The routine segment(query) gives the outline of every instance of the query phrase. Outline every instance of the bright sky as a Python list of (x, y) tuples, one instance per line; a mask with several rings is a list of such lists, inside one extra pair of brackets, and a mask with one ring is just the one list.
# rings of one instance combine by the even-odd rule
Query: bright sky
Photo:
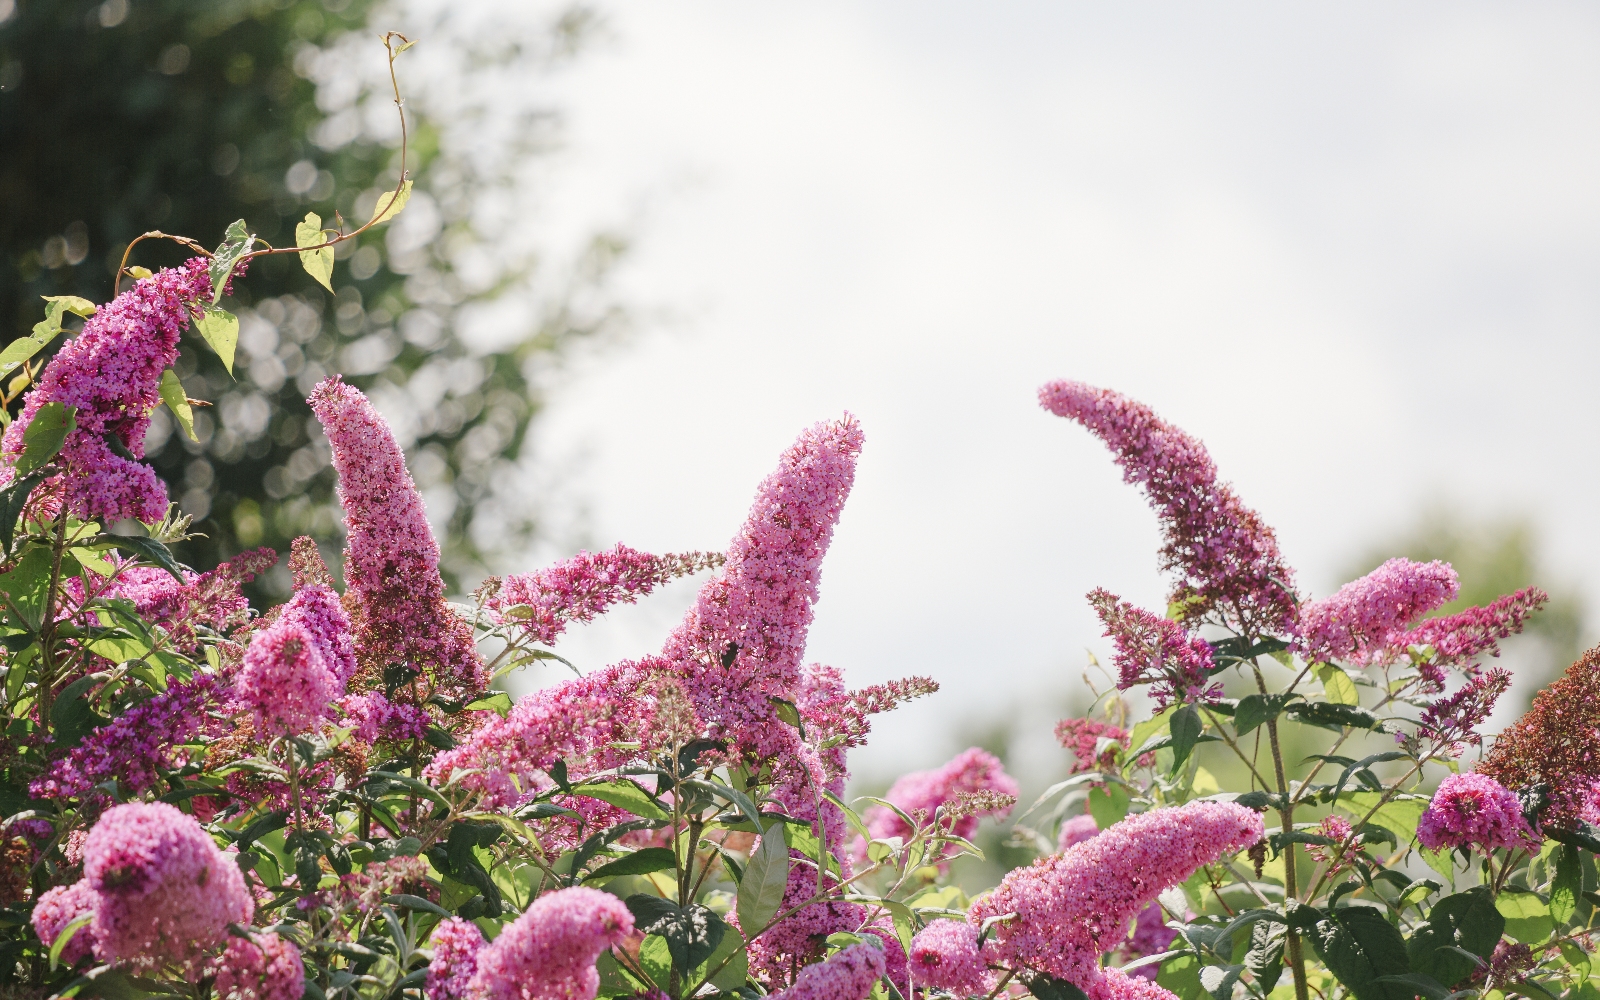
[[(1600, 596), (1599, 444), (1600, 300), (1600, 9), (1581, 4), (1383, 4), (741, 3), (609, 3), (612, 35), (562, 85), (571, 125), (550, 225), (628, 218), (641, 239), (624, 288), (650, 314), (631, 346), (607, 354), (561, 388), (538, 439), (546, 459), (574, 470), (565, 485), (590, 499), (589, 542), (655, 549), (723, 548), (780, 451), (807, 423), (851, 410), (868, 433), (857, 482), (827, 562), (810, 651), (860, 683), (924, 672), (945, 690), (883, 722), (857, 771), (936, 763), (956, 748), (952, 728), (1023, 702), (1017, 724), (1046, 729), (1064, 698), (1080, 696), (1086, 646), (1108, 656), (1082, 595), (1101, 584), (1149, 607), (1164, 607), (1153, 517), (1089, 434), (1036, 408), (1034, 389), (1049, 378), (1074, 377), (1126, 391), (1205, 440), (1226, 477), (1275, 527), (1304, 587), (1322, 596), (1352, 556), (1441, 496), (1470, 512), (1531, 512), (1544, 524), (1554, 564)], [(687, 587), (576, 634), (562, 649), (588, 667), (654, 650), (691, 597)]]

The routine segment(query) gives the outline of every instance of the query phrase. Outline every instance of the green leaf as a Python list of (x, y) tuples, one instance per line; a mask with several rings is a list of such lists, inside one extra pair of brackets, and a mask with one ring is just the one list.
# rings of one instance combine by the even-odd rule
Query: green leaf
[(1383, 724), (1373, 713), (1354, 706), (1324, 702), (1300, 702), (1286, 708), (1284, 713), (1300, 722), (1338, 732), (1346, 728), (1366, 729), (1381, 732), (1386, 731)]
[(646, 819), (657, 820), (670, 819), (671, 813), (638, 785), (625, 779), (605, 782), (573, 786), (573, 794), (606, 802)]
[(805, 729), (798, 709), (792, 702), (774, 696), (767, 699), (773, 705), (778, 718), (797, 730), (803, 740), (805, 736)]
[(50, 946), (49, 959), (51, 971), (57, 969), (60, 963), (60, 955), (78, 932), (94, 919), (93, 912), (80, 915), (64, 926), (58, 931)]
[(1191, 704), (1186, 704), (1172, 716), (1170, 726), (1174, 759), (1172, 772), (1176, 773), (1188, 758), (1203, 731), (1204, 725), (1197, 708)]
[(1232, 997), (1234, 984), (1238, 981), (1244, 969), (1244, 965), (1230, 965), (1226, 966), (1207, 966), (1201, 969), (1199, 976), (1202, 988), (1215, 1000), (1228, 1000)]
[(1168, 960), (1162, 963), (1157, 975), (1157, 984), (1175, 994), (1182, 1000), (1195, 1000), (1206, 995), (1199, 978), (1201, 965), (1199, 957), (1193, 954), (1184, 954)]
[(1583, 885), (1583, 875), (1580, 850), (1576, 847), (1568, 844), (1561, 846), (1555, 856), (1555, 873), (1551, 885), (1549, 912), (1556, 925), (1564, 925), (1570, 920), (1576, 911), (1578, 897)]
[(1319, 664), (1314, 671), (1321, 681), (1329, 702), (1350, 706), (1359, 706), (1359, 696), (1354, 682), (1344, 670), (1333, 664)]
[(448, 918), (452, 916), (450, 912), (425, 898), (409, 894), (391, 894), (384, 899), (384, 903), (393, 906), (434, 914), (443, 918)]
[(1036, 973), (1028, 981), (1029, 992), (1039, 1000), (1087, 1000), (1086, 994), (1073, 983), (1042, 973)]
[(10, 603), (21, 615), (28, 627), (36, 631), (41, 628), (52, 569), (51, 551), (40, 546), (26, 548), (25, 553), (12, 570), (0, 576), (0, 590), (6, 594)]
[(99, 639), (89, 644), (90, 651), (111, 661), (118, 664), (147, 655), (151, 650), (149, 643), (143, 641), (136, 636), (127, 634), (118, 636), (110, 636)]
[(15, 467), (18, 475), (23, 475), (45, 466), (60, 450), (69, 434), (76, 429), (75, 408), (53, 401), (39, 407), (24, 433), (24, 450)]
[(642, 875), (676, 868), (676, 861), (674, 853), (670, 848), (651, 847), (640, 850), (604, 865), (595, 871), (585, 876), (584, 881), (589, 881), (629, 875)]
[(1548, 905), (1541, 900), (1537, 894), (1529, 892), (1516, 892), (1508, 889), (1497, 898), (1495, 904), (1498, 911), (1505, 919), (1505, 933), (1517, 941), (1527, 944), (1542, 944), (1548, 939), (1554, 927), (1554, 922)]
[(12, 341), (0, 353), (0, 378), (4, 376), (45, 347), (54, 334), (52, 332), (49, 337), (40, 337), (37, 325), (34, 336), (25, 336)]
[(31, 493), (46, 477), (42, 469), (29, 474), (19, 476), (11, 484), (0, 490), (0, 558), (9, 555), (15, 536), (15, 532), (19, 519)]
[(1287, 938), (1286, 927), (1261, 920), (1252, 926), (1251, 946), (1245, 957), (1245, 966), (1251, 973), (1262, 993), (1270, 993), (1283, 973), (1283, 961)]
[[(1176, 706), (1169, 706), (1159, 714), (1134, 726), (1129, 737), (1129, 748), (1140, 748), (1161, 734), (1167, 732), (1172, 714), (1176, 711)], [(1131, 763), (1143, 754), (1131, 753), (1125, 759)]]
[[(1379, 806), (1368, 821), (1382, 826), (1395, 833), (1402, 844), (1412, 841), (1415, 837), (1417, 823), (1430, 802), (1427, 797), (1418, 796), (1409, 798), (1393, 798)], [(1345, 794), (1340, 802), (1350, 804), (1346, 807), (1356, 814), (1357, 818), (1364, 817), (1381, 800), (1381, 793), (1364, 791)]]
[(1121, 820), (1127, 815), (1131, 802), (1131, 795), (1127, 788), (1119, 784), (1108, 784), (1103, 787), (1091, 789), (1088, 798), (1088, 808), (1098, 827), (1103, 831)]
[(59, 296), (42, 296), (46, 301), (52, 303), (58, 303), (65, 311), (86, 319), (96, 313), (97, 307), (94, 303), (82, 297), (69, 295), (61, 295)]
[(727, 925), (719, 916), (702, 905), (694, 904), (681, 908), (667, 900), (648, 894), (635, 894), (624, 901), (635, 918), (636, 928), (647, 935), (658, 935), (665, 939), (673, 965), (685, 974), (702, 964), (716, 951), (727, 931)]
[[(227, 281), (239, 259), (248, 253), (255, 239), (248, 231), (245, 220), (239, 219), (227, 227), (222, 244), (215, 251), (208, 269), (213, 289), (212, 306), (220, 301)], [(232, 351), (228, 352), (230, 371)]]
[(764, 928), (777, 913), (787, 885), (790, 858), (784, 836), (785, 824), (774, 820), (767, 828), (756, 850), (752, 853), (739, 886), (736, 904), (740, 925), (746, 935), (752, 935)]
[(406, 179), (396, 191), (387, 191), (379, 197), (374, 207), (374, 215), (369, 225), (377, 225), (388, 221), (398, 215), (408, 202), (412, 188), (412, 181)]
[(1454, 948), (1459, 948), (1488, 960), (1500, 939), (1506, 923), (1487, 887), (1479, 887), (1439, 899), (1430, 912), (1428, 922), (1414, 932), (1407, 948), (1411, 970), (1447, 985), (1454, 985), (1472, 974), (1477, 965)]
[(195, 328), (212, 348), (223, 362), (227, 371), (232, 375), (232, 367), (239, 334), (239, 322), (236, 316), (214, 304), (204, 304), (202, 314), (194, 319)]
[(662, 935), (650, 935), (645, 938), (640, 947), (639, 960), (643, 970), (662, 991), (668, 986), (671, 969), (671, 958), (670, 947)]
[[(332, 246), (325, 246), (317, 249), (301, 250), (298, 256), (306, 273), (332, 292), (331, 277), (334, 261), (334, 250)], [(320, 217), (315, 212), (308, 212), (304, 220), (295, 227), (296, 247), (313, 247), (326, 242)]]
[(1412, 1000), (1414, 993), (1409, 989), (1379, 981), (1384, 977), (1405, 975), (1411, 972), (1405, 942), (1399, 930), (1389, 923), (1378, 909), (1362, 906), (1351, 906), (1331, 913), (1317, 924), (1311, 936), (1313, 945), (1322, 961), (1358, 1000)]
[(1405, 974), (1403, 975), (1388, 975), (1379, 977), (1378, 982), (1397, 985), (1411, 989), (1416, 995), (1433, 1000), (1447, 1000), (1452, 994), (1450, 989), (1431, 977), (1423, 974)]
[(159, 385), (159, 396), (172, 412), (188, 438), (192, 441), (199, 441), (193, 426), (193, 412), (184, 388), (174, 370), (167, 369), (163, 372)]
[(465, 710), (492, 710), (500, 714), (502, 718), (508, 715), (512, 707), (512, 701), (510, 695), (505, 692), (496, 692), (490, 696), (473, 701), (465, 706)]
[(1260, 726), (1274, 719), (1281, 714), (1288, 703), (1299, 696), (1283, 694), (1251, 694), (1241, 699), (1235, 711), (1234, 726), (1237, 735), (1244, 736)]
[(122, 535), (105, 533), (95, 537), (88, 543), (93, 545), (108, 544), (132, 553), (140, 559), (166, 570), (181, 584), (188, 584), (183, 572), (184, 567), (176, 560), (166, 545), (157, 539), (148, 536)]

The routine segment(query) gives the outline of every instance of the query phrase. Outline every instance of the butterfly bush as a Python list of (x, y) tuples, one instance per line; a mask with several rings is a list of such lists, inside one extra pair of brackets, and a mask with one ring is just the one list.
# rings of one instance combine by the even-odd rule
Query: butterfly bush
[[(806, 655), (829, 546), (854, 485), (866, 435), (849, 413), (805, 428), (781, 451), (725, 550), (652, 554), (621, 544), (485, 580), (469, 595), (448, 594), (423, 502), (392, 429), (359, 389), (334, 374), (307, 401), (327, 434), (346, 535), (340, 574), (311, 540), (240, 554), (204, 574), (177, 563), (171, 547), (191, 536), (141, 455), (146, 428), (190, 324), (215, 312), (254, 244), (241, 223), (214, 254), (137, 280), (109, 303), (72, 305), (88, 321), (32, 377), (0, 445), (0, 498), (16, 518), (0, 559), (7, 724), (0, 738), (0, 986), (21, 996), (184, 996), (202, 1000), (757, 1000), (1077, 1000), (1302, 1000), (1588, 993), (1594, 910), (1587, 879), (1600, 838), (1600, 651), (1590, 651), (1499, 736), (1483, 728), (1511, 685), (1512, 668), (1485, 664), (1546, 600), (1536, 587), (1444, 616), (1460, 585), (1449, 565), (1394, 559), (1323, 597), (1301, 592), (1272, 528), (1224, 480), (1201, 442), (1124, 395), (1072, 381), (1046, 384), (1040, 403), (1100, 438), (1155, 511), (1172, 585), (1167, 609), (1143, 609), (1101, 588), (1089, 594), (1111, 670), (1084, 673), (1042, 772), (1019, 755), (971, 747), (939, 766), (866, 782), (850, 771), (879, 714), (937, 694), (931, 677), (852, 684), (863, 664), (816, 663)], [(556, 643), (608, 611), (693, 576), (700, 589), (662, 645), (610, 664), (566, 663)], [(252, 607), (244, 587), (286, 557), (292, 596), (278, 606)], [(937, 761), (948, 730), (924, 721), (917, 752)], [(1552, 930), (1540, 940), (1523, 915), (1534, 899)]]

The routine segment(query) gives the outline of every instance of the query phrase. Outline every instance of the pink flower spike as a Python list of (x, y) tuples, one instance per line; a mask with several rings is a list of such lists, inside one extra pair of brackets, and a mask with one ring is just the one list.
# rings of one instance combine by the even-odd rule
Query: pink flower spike
[(486, 606), (538, 642), (552, 645), (571, 622), (587, 623), (616, 603), (630, 604), (671, 580), (723, 564), (721, 553), (690, 552), (663, 556), (650, 555), (619, 544), (605, 552), (592, 554), (585, 552), (534, 573), (508, 575)]
[(988, 992), (991, 987), (990, 979), (978, 947), (976, 929), (963, 921), (947, 919), (935, 919), (913, 938), (909, 961), (914, 987), (929, 987), (949, 992), (959, 997), (967, 997)]
[(1432, 666), (1454, 666), (1471, 674), (1476, 672), (1475, 657), (1486, 652), (1494, 656), (1500, 655), (1497, 642), (1521, 631), (1527, 618), (1540, 609), (1548, 600), (1548, 595), (1537, 587), (1530, 587), (1501, 597), (1485, 606), (1470, 608), (1456, 614), (1425, 620), (1409, 631), (1395, 635), (1391, 640), (1401, 651), (1412, 646), (1430, 646), (1435, 649)]
[(433, 953), (425, 985), (426, 1000), (471, 1000), (470, 984), (477, 970), (477, 954), (485, 945), (483, 934), (475, 924), (458, 917), (451, 917), (442, 921), (435, 927), (429, 942)]
[(1099, 834), (1099, 828), (1092, 815), (1082, 814), (1070, 817), (1063, 821), (1058, 832), (1058, 850), (1063, 851)]
[(1210, 645), (1202, 638), (1188, 635), (1177, 623), (1139, 608), (1102, 589), (1095, 589), (1087, 596), (1115, 645), (1114, 661), (1120, 672), (1118, 686), (1122, 691), (1146, 684), (1151, 684), (1158, 711), (1177, 701), (1211, 701), (1222, 697), (1221, 686), (1209, 681), (1215, 666)]
[(1292, 571), (1281, 558), (1274, 532), (1234, 494), (1230, 486), (1217, 482), (1215, 466), (1200, 441), (1161, 420), (1149, 407), (1114, 392), (1070, 380), (1045, 384), (1038, 393), (1042, 407), (1057, 415), (1075, 420), (1102, 439), (1116, 455), (1127, 482), (1141, 485), (1162, 521), (1165, 544), (1161, 552), (1163, 568), (1179, 573), (1172, 599), (1185, 604), (1185, 619), (1196, 619), (1214, 609), (1227, 621), (1255, 633), (1285, 632), (1294, 619), (1296, 598)]
[(633, 932), (633, 916), (617, 896), (582, 887), (559, 890), (542, 896), (477, 955), (477, 969), (470, 986), (488, 1000), (593, 1000), (600, 986), (595, 963), (601, 953), (619, 944)]
[(1299, 647), (1306, 659), (1322, 661), (1341, 660), (1364, 667), (1384, 659), (1391, 637), (1405, 629), (1422, 616), (1455, 599), (1460, 587), (1457, 574), (1446, 562), (1419, 563), (1395, 557), (1362, 578), (1346, 584), (1328, 598), (1303, 604), (1299, 614)]
[[(98, 897), (86, 879), (69, 885), (51, 888), (39, 896), (32, 913), (32, 925), (41, 943), (47, 948), (51, 947), (65, 927), (78, 918), (93, 912)], [(93, 925), (78, 928), (73, 937), (60, 952), (60, 962), (69, 969), (93, 954)]]
[[(997, 756), (973, 746), (937, 769), (906, 774), (897, 780), (884, 797), (914, 818), (921, 813), (930, 824), (940, 808), (953, 804), (960, 793), (993, 793), (1014, 801), (1020, 790)], [(881, 806), (872, 806), (864, 817), (874, 839), (909, 838), (914, 832), (894, 811)], [(969, 839), (976, 830), (982, 816), (1003, 816), (1010, 812), (1010, 805), (998, 805), (994, 808), (969, 812), (942, 823), (941, 827), (956, 836)]]
[(300, 1000), (304, 993), (305, 971), (300, 952), (294, 943), (272, 932), (259, 932), (249, 940), (231, 936), (218, 965), (213, 994), (220, 1000)]
[(249, 924), (255, 907), (236, 862), (222, 852), (193, 818), (164, 803), (130, 803), (107, 810), (90, 832), (84, 847), (84, 879), (97, 895), (93, 926), (96, 955), (106, 961), (123, 961), (149, 968), (167, 961), (190, 964), (200, 961), (226, 939), (228, 923)]
[(885, 956), (883, 950), (870, 942), (862, 942), (845, 948), (821, 963), (808, 965), (801, 969), (792, 986), (771, 995), (775, 1000), (864, 1000), (885, 971)]
[(268, 627), (252, 636), (234, 689), (240, 700), (254, 712), (258, 730), (269, 736), (296, 735), (314, 730), (329, 713), (342, 688), (321, 653), (323, 645), (299, 619), (286, 613)]
[(453, 697), (484, 691), (489, 679), (485, 665), (477, 653), (473, 628), (447, 605), (439, 565), (440, 551), (429, 526), (423, 502), (405, 465), (404, 456), (389, 426), (364, 395), (335, 375), (319, 384), (307, 400), (327, 434), (338, 479), (338, 496), (345, 515), (347, 531), (345, 574), (347, 585), (359, 600), (358, 638), (365, 655), (378, 663), (405, 662), (427, 671), (436, 688)]
[(1526, 823), (1518, 797), (1486, 774), (1470, 773), (1448, 775), (1440, 784), (1428, 808), (1421, 817), (1417, 826), (1418, 841), (1427, 849), (1434, 850), (1473, 846), (1485, 851), (1508, 847), (1537, 848), (1540, 839)]
[(1000, 960), (1050, 973), (1088, 991), (1099, 981), (1099, 956), (1125, 939), (1130, 922), (1166, 888), (1179, 884), (1201, 866), (1232, 855), (1262, 840), (1263, 824), (1259, 814), (1233, 803), (1200, 801), (1176, 808), (1165, 808), (1129, 817), (1090, 839), (1007, 875), (993, 892), (977, 901), (968, 913), (974, 927), (991, 916), (1016, 915), (995, 925), (995, 950)]

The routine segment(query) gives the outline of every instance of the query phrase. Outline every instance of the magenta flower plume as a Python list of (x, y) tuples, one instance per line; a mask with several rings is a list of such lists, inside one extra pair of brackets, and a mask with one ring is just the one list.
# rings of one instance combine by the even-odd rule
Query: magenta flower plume
[[(41, 894), (34, 907), (31, 919), (36, 935), (46, 948), (52, 946), (63, 929), (74, 920), (93, 912), (97, 895), (85, 879), (69, 885), (53, 887)], [(93, 926), (82, 926), (60, 952), (60, 960), (68, 969), (93, 954)]]
[(1510, 673), (1503, 668), (1493, 667), (1471, 679), (1453, 694), (1429, 704), (1420, 715), (1418, 732), (1444, 746), (1451, 756), (1458, 756), (1466, 745), (1481, 746), (1484, 737), (1476, 730), (1491, 714), (1499, 696), (1510, 686)]
[[(817, 894), (819, 880), (816, 871), (791, 861), (783, 898), (778, 909), (782, 914), (799, 907), (797, 911), (769, 928), (751, 941), (748, 951), (751, 974), (770, 989), (790, 981), (796, 969), (814, 963), (824, 954), (826, 938), (835, 932), (860, 932), (867, 915), (864, 906), (836, 898), (803, 906)], [(830, 873), (824, 880), (824, 889), (837, 889), (838, 878)], [(746, 934), (755, 934), (760, 928), (741, 928)]]
[(885, 956), (883, 950), (871, 943), (863, 942), (845, 948), (821, 963), (808, 965), (801, 969), (792, 986), (772, 995), (777, 1000), (864, 1000), (885, 971)]
[(1396, 636), (1392, 641), (1401, 650), (1413, 646), (1432, 646), (1436, 652), (1431, 661), (1432, 666), (1453, 666), (1471, 673), (1476, 673), (1475, 658), (1484, 653), (1499, 656), (1498, 641), (1521, 631), (1527, 618), (1540, 609), (1548, 600), (1548, 595), (1537, 587), (1530, 587), (1501, 597), (1485, 606), (1470, 608), (1456, 614), (1425, 620), (1409, 631)]
[(507, 576), (485, 605), (493, 612), (513, 622), (528, 636), (542, 643), (553, 644), (571, 622), (587, 623), (615, 604), (629, 604), (675, 578), (686, 576), (723, 564), (721, 553), (691, 552), (656, 556), (619, 544), (605, 552), (592, 554), (585, 552), (536, 572)]
[(338, 496), (345, 515), (347, 531), (345, 581), (360, 603), (356, 632), (364, 655), (377, 663), (407, 663), (428, 671), (436, 687), (453, 696), (479, 692), (488, 685), (487, 671), (477, 652), (472, 627), (447, 606), (439, 566), (440, 551), (427, 522), (424, 504), (405, 465), (404, 456), (387, 422), (358, 390), (334, 376), (317, 385), (308, 402), (326, 431), (338, 477)]
[[(906, 774), (896, 781), (884, 798), (914, 818), (921, 814), (931, 823), (938, 809), (954, 803), (960, 793), (994, 793), (998, 798), (994, 807), (972, 812), (956, 810), (962, 814), (940, 825), (958, 837), (971, 838), (982, 816), (1005, 816), (1019, 792), (1017, 782), (1006, 772), (1000, 759), (980, 748), (973, 746), (937, 769)], [(909, 837), (915, 832), (893, 810), (874, 805), (864, 818), (874, 838)]]
[(1417, 833), (1419, 842), (1429, 850), (1450, 849), (1472, 845), (1486, 851), (1509, 847), (1536, 848), (1540, 840), (1524, 819), (1518, 797), (1489, 776), (1477, 773), (1450, 774), (1441, 782), (1428, 808), (1419, 819)]
[(24, 449), (24, 432), (42, 406), (53, 401), (76, 409), (76, 429), (69, 434), (55, 462), (64, 468), (65, 508), (79, 518), (109, 523), (125, 518), (156, 522), (166, 513), (169, 495), (154, 470), (143, 462), (145, 434), (152, 411), (158, 404), (161, 373), (176, 360), (182, 331), (189, 322), (193, 303), (210, 300), (212, 289), (205, 259), (193, 258), (180, 267), (161, 270), (99, 308), (77, 336), (67, 341), (45, 368), (19, 414), (3, 436), (3, 451), (13, 465)]
[(1220, 685), (1208, 683), (1215, 666), (1210, 645), (1200, 637), (1188, 635), (1177, 623), (1139, 608), (1102, 589), (1096, 589), (1087, 596), (1115, 645), (1114, 662), (1120, 673), (1118, 686), (1122, 691), (1146, 684), (1150, 685), (1159, 710), (1176, 701), (1209, 701), (1221, 697)]
[(313, 731), (327, 716), (343, 689), (321, 653), (322, 644), (298, 617), (286, 613), (252, 637), (235, 685), (236, 695), (254, 714), (258, 731), (271, 736), (292, 735)]
[(255, 905), (235, 861), (221, 852), (195, 819), (164, 803), (130, 803), (107, 810), (91, 830), (84, 846), (84, 878), (97, 896), (93, 926), (96, 956), (109, 961), (120, 960), (151, 967), (165, 961), (191, 963), (225, 941), (229, 922), (249, 924)]
[[(1167, 926), (1167, 918), (1159, 902), (1153, 902), (1140, 911), (1135, 920), (1132, 934), (1123, 950), (1130, 960), (1162, 953), (1168, 950), (1178, 933)], [(1133, 974), (1154, 980), (1158, 967), (1153, 965), (1136, 970)]]
[(1063, 851), (1077, 844), (1094, 837), (1100, 832), (1098, 825), (1091, 814), (1081, 814), (1067, 818), (1063, 821), (1058, 832), (1058, 850)]
[(470, 984), (477, 970), (477, 955), (485, 944), (483, 934), (475, 924), (458, 917), (450, 917), (440, 922), (433, 931), (430, 940), (433, 957), (429, 966), (425, 986), (426, 1000), (471, 1000)]
[(1283, 632), (1294, 619), (1296, 598), (1292, 570), (1282, 561), (1274, 532), (1224, 484), (1218, 483), (1214, 464), (1201, 442), (1159, 418), (1148, 407), (1109, 390), (1095, 388), (1080, 382), (1062, 381), (1045, 384), (1039, 391), (1040, 404), (1052, 413), (1075, 420), (1102, 439), (1116, 455), (1127, 482), (1141, 485), (1162, 521), (1165, 543), (1161, 553), (1163, 567), (1181, 576), (1172, 597), (1185, 605), (1187, 618), (1196, 618), (1215, 609), (1231, 622), (1253, 632)]
[(999, 959), (1050, 973), (1088, 991), (1100, 982), (1099, 955), (1122, 942), (1130, 922), (1165, 889), (1182, 882), (1201, 866), (1232, 855), (1262, 840), (1264, 826), (1258, 813), (1232, 803), (1203, 801), (1136, 815), (1063, 852), (1009, 873), (992, 893), (976, 902), (968, 914), (975, 927), (987, 918), (1012, 913), (1017, 916), (995, 925), (995, 950)]
[(1363, 577), (1346, 584), (1329, 598), (1304, 604), (1299, 610), (1299, 646), (1306, 658), (1325, 662), (1337, 659), (1361, 666), (1382, 659), (1393, 635), (1404, 630), (1422, 616), (1455, 599), (1460, 587), (1456, 571), (1443, 561), (1420, 563), (1395, 557)]
[(1152, 979), (1139, 974), (1129, 975), (1116, 968), (1106, 968), (1086, 992), (1090, 1000), (1177, 1000), (1176, 995), (1155, 983)]
[(582, 887), (559, 890), (542, 896), (477, 955), (477, 969), (471, 986), (487, 1000), (594, 1000), (600, 981), (594, 964), (601, 953), (625, 940), (634, 928), (633, 916), (619, 898), (607, 893)]
[(958, 997), (966, 997), (987, 993), (992, 986), (978, 945), (976, 928), (959, 920), (935, 919), (912, 939), (909, 961), (914, 986), (944, 990)]
[(213, 989), (218, 1000), (300, 1000), (304, 993), (305, 971), (300, 952), (294, 943), (272, 932), (255, 933), (250, 940), (231, 936), (219, 962)]
[[(1077, 774), (1100, 768), (1109, 769), (1115, 765), (1116, 743), (1128, 749), (1130, 734), (1113, 724), (1090, 718), (1072, 718), (1059, 721), (1054, 731), (1058, 741), (1063, 747), (1072, 751), (1076, 759), (1070, 773)], [(1139, 761), (1140, 766), (1150, 766), (1154, 760), (1154, 755), (1146, 754)]]
[(374, 690), (359, 694), (346, 696), (339, 704), (346, 716), (346, 722), (353, 727), (357, 738), (369, 743), (381, 739), (400, 741), (423, 738), (432, 725), (432, 719), (424, 708), (408, 703), (390, 701), (382, 691)]
[(186, 751), (179, 749), (214, 723), (208, 713), (222, 704), (228, 692), (216, 674), (199, 674), (190, 682), (173, 681), (168, 690), (139, 703), (88, 735), (31, 784), (30, 793), (38, 799), (96, 796), (96, 786), (114, 777), (123, 789), (137, 794), (157, 783), (159, 770), (169, 770), (179, 765)]

